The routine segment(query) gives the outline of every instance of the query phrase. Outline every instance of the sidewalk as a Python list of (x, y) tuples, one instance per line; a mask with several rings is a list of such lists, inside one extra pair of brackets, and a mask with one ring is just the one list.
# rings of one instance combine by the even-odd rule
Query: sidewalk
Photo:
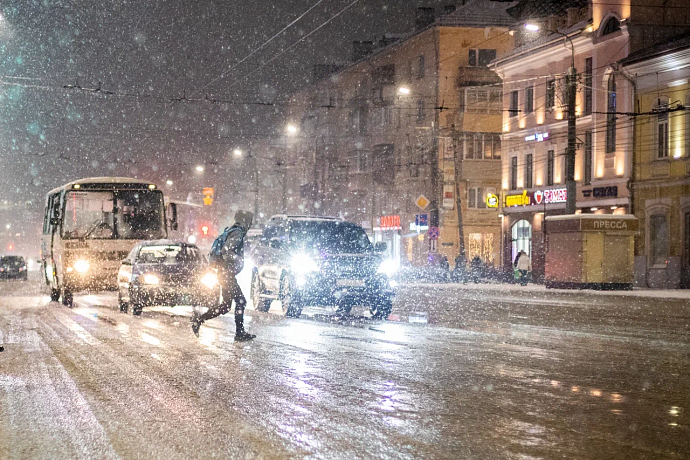
[(399, 289), (414, 288), (420, 287), (450, 290), (472, 290), (500, 292), (519, 292), (548, 293), (609, 296), (664, 299), (686, 299), (690, 301), (690, 289), (678, 290), (671, 290), (635, 289), (631, 291), (620, 290), (616, 291), (603, 291), (586, 289), (582, 290), (558, 289), (547, 289), (544, 285), (530, 284), (523, 286), (516, 284), (481, 283), (477, 284), (471, 283), (464, 284), (460, 283), (403, 283)]

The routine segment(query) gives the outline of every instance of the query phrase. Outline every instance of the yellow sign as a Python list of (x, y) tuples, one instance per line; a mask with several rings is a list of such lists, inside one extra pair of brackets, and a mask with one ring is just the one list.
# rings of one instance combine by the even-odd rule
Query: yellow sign
[(208, 206), (212, 205), (213, 201), (214, 193), (214, 188), (210, 187), (204, 187), (202, 191), (202, 193), (204, 196), (203, 201), (205, 206)]
[(505, 207), (520, 206), (526, 206), (531, 204), (531, 197), (528, 195), (526, 189), (522, 194), (518, 195), (506, 195), (505, 200)]
[(489, 193), (486, 198), (486, 204), (488, 208), (497, 208), (499, 203), (499, 200), (497, 196), (493, 194)]
[(415, 202), (415, 203), (420, 209), (424, 210), (430, 203), (430, 202), (424, 195), (420, 195)]

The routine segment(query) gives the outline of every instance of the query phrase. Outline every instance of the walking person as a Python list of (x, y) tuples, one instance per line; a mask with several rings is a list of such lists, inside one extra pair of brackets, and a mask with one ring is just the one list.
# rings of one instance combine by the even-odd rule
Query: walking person
[(235, 215), (235, 223), (232, 227), (226, 228), (222, 234), (214, 241), (209, 258), (211, 265), (218, 270), (218, 278), (222, 292), (222, 303), (216, 307), (210, 308), (203, 314), (198, 316), (195, 311), (191, 320), (193, 333), (198, 337), (201, 324), (206, 321), (224, 314), (230, 311), (232, 301), (235, 301), (235, 322), (236, 326), (235, 341), (245, 341), (253, 339), (255, 335), (247, 333), (244, 328), (244, 310), (247, 302), (235, 277), (242, 271), (244, 264), (244, 239), (253, 222), (253, 213), (245, 211), (237, 211)]
[(520, 250), (520, 251), (516, 257), (514, 264), (519, 273), (519, 281), (522, 286), (526, 286), (528, 283), (528, 275), (532, 268), (531, 261), (530, 257), (526, 254), (524, 250)]

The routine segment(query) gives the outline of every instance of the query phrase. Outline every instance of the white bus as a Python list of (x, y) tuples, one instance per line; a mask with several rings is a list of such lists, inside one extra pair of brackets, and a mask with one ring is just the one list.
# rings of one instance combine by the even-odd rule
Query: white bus
[(85, 178), (71, 182), (49, 192), (46, 198), (41, 249), (42, 265), (45, 281), (51, 292), (51, 299), (57, 301), (61, 296), (63, 304), (72, 305), (73, 292), (88, 289), (96, 289), (117, 286), (117, 275), (120, 263), (137, 243), (143, 240), (168, 238), (168, 228), (176, 230), (176, 208), (174, 204), (170, 205), (171, 220), (167, 221), (163, 193), (153, 183), (137, 179), (112, 177)]

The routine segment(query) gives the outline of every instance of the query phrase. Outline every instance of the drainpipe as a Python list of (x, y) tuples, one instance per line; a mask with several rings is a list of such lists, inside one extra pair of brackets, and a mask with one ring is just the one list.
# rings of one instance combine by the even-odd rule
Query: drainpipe
[[(630, 157), (630, 165), (629, 163), (630, 170), (629, 177), (626, 184), (629, 194), (630, 214), (635, 215), (634, 198), (634, 186), (636, 178), (635, 175), (636, 138), (637, 127), (636, 129), (637, 122), (632, 123), (632, 151)], [(635, 79), (631, 76), (617, 64), (612, 66), (616, 70), (632, 85), (633, 91), (633, 113), (639, 113), (639, 108), (637, 102), (637, 88)]]

